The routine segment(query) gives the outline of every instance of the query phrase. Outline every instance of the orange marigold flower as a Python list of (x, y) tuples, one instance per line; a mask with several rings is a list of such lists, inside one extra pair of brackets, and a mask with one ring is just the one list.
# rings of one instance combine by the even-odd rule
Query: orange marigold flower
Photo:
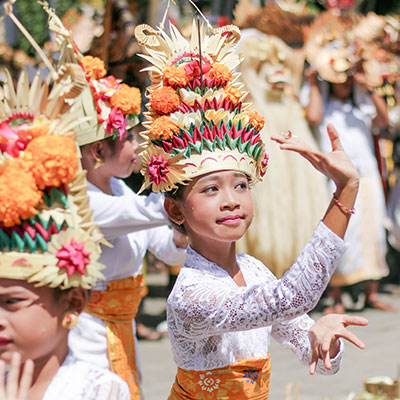
[(21, 223), (21, 219), (27, 219), (37, 214), (37, 207), (42, 197), (42, 192), (38, 190), (34, 177), (22, 168), (19, 162), (16, 162), (12, 165), (8, 165), (0, 174), (0, 220), (7, 228)]
[(150, 129), (151, 134), (157, 139), (160, 140), (160, 139), (165, 140), (172, 138), (173, 135), (179, 133), (179, 127), (167, 116), (161, 116), (154, 121)]
[(75, 142), (71, 137), (63, 136), (50, 135), (36, 138), (31, 141), (26, 148), (21, 160), (22, 164), (26, 170), (31, 172), (34, 177), (39, 188), (43, 189), (47, 187), (57, 187), (64, 183), (72, 181), (78, 168), (78, 159)]
[(214, 64), (208, 74), (210, 78), (212, 78), (220, 82), (224, 87), (232, 78), (232, 73), (230, 69), (226, 66), (223, 64)]
[(234, 87), (230, 85), (229, 85), (224, 88), (225, 97), (232, 101), (234, 104), (235, 105), (237, 104), (242, 96), (242, 94), (239, 90)]
[(139, 89), (135, 87), (131, 87), (125, 84), (121, 84), (120, 88), (113, 94), (110, 100), (111, 106), (119, 109), (125, 114), (140, 114), (141, 106), (141, 93)]
[(264, 127), (265, 119), (259, 115), (255, 110), (254, 112), (249, 110), (246, 112), (249, 118), (249, 123), (256, 128), (257, 131), (259, 131)]
[(177, 67), (174, 65), (170, 66), (168, 66), (163, 70), (164, 84), (164, 85), (168, 86), (177, 87), (177, 86), (182, 87), (186, 87), (190, 79), (186, 74), (184, 67), (180, 66), (181, 67)]
[(152, 93), (150, 101), (152, 108), (156, 111), (161, 114), (167, 114), (175, 112), (180, 103), (180, 99), (178, 95), (175, 90), (170, 87), (162, 87), (157, 89)]
[(33, 139), (37, 137), (44, 136), (48, 135), (49, 129), (50, 131), (50, 126), (48, 122), (44, 119), (40, 117), (36, 117), (34, 121), (32, 126), (31, 126), (26, 129), (21, 130), (18, 132), (20, 137), (26, 138)]
[(105, 68), (104, 63), (100, 58), (91, 56), (85, 56), (81, 59), (81, 63), (85, 72), (88, 74), (91, 79), (97, 79), (95, 80), (102, 78), (106, 75), (106, 71), (107, 72)]

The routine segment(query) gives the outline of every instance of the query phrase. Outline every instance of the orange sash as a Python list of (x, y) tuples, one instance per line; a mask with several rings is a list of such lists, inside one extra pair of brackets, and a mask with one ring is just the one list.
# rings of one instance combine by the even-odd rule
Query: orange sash
[(246, 399), (257, 400), (267, 400), (269, 390), (271, 365), (269, 356), (268, 358), (244, 360), (238, 363), (222, 368), (206, 371), (202, 371), (186, 370), (179, 368), (168, 400), (203, 400), (207, 399), (230, 400), (242, 400)]
[(88, 313), (103, 320), (106, 324), (107, 335), (108, 353), (110, 364), (110, 369), (117, 374), (128, 383), (131, 395), (131, 399), (140, 399), (140, 394), (134, 337), (134, 333), (132, 327), (132, 322), (136, 315), (142, 298), (146, 291), (142, 274), (133, 277), (129, 277), (109, 282), (106, 291), (92, 291), (89, 302), (85, 310)]

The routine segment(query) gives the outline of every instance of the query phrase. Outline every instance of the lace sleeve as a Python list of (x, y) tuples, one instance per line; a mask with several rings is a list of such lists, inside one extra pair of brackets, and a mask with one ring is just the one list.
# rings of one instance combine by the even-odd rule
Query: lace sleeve
[(262, 263), (249, 256), (240, 257), (240, 267), (256, 276), (255, 281), (260, 283), (243, 287), (237, 287), (230, 278), (228, 282), (221, 277), (217, 270), (211, 273), (202, 269), (201, 265), (197, 268), (190, 268), (190, 263), (202, 264), (203, 260), (188, 257), (187, 266), (178, 278), (178, 282), (168, 300), (168, 321), (172, 334), (186, 337), (204, 337), (227, 332), (247, 330), (254, 328), (269, 326), (280, 322), (292, 319), (313, 309), (327, 285), (334, 271), (337, 259), (341, 256), (346, 247), (343, 241), (335, 235), (324, 225), (320, 223), (311, 239), (293, 266), (281, 279), (277, 280)]
[[(277, 324), (272, 326), (272, 331), (271, 333), (272, 337), (284, 346), (294, 352), (302, 363), (308, 366), (311, 359), (311, 350), (308, 332), (314, 322), (308, 315), (303, 315), (292, 320)], [(323, 375), (329, 375), (337, 373), (340, 368), (344, 346), (342, 340), (340, 340), (340, 349), (335, 358), (331, 359), (332, 368), (330, 370), (326, 369), (322, 360), (318, 360), (316, 372)]]

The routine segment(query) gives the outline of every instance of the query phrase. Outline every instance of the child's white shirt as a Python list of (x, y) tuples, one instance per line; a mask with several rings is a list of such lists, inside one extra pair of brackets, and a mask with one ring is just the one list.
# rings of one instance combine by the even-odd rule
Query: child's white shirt
[[(237, 255), (237, 261), (246, 283), (245, 287), (238, 286), (226, 271), (189, 248), (186, 259), (173, 290), (168, 299), (167, 310), (168, 328), (175, 362), (180, 368), (192, 370), (209, 370), (234, 364), (245, 359), (263, 358), (268, 356), (271, 336), (287, 347), (294, 351), (303, 363), (308, 364), (311, 356), (311, 350), (308, 337), (308, 331), (314, 321), (305, 314), (315, 307), (327, 285), (335, 269), (338, 260), (346, 249), (348, 245), (320, 222), (308, 244), (289, 271), (279, 281), (263, 263), (248, 255), (242, 254)], [(343, 344), (341, 350), (332, 363), (332, 369), (326, 371), (320, 359), (317, 368), (317, 372), (326, 374), (335, 373), (340, 367)]]
[(130, 395), (128, 385), (117, 375), (107, 370), (77, 359), (69, 353), (54, 377), (46, 391), (43, 400), (130, 400)]
[(185, 259), (185, 250), (177, 248), (173, 241), (173, 230), (167, 226), (168, 220), (163, 207), (164, 197), (160, 195), (141, 196), (136, 194), (121, 179), (111, 178), (111, 188), (113, 195), (108, 195), (88, 181), (88, 194), (94, 219), (104, 236), (114, 247), (102, 246), (102, 252), (99, 262), (103, 263), (107, 268), (101, 272), (106, 276), (106, 281), (98, 281), (94, 290), (105, 290), (108, 282), (141, 273), (143, 257), (148, 249), (159, 259), (169, 265), (181, 265)]
[[(88, 181), (88, 193), (95, 220), (105, 237), (114, 247), (102, 246), (102, 253), (99, 261), (107, 267), (102, 272), (107, 280), (97, 282), (96, 287), (92, 290), (106, 290), (107, 283), (111, 281), (137, 275), (142, 273), (142, 261), (148, 249), (160, 260), (169, 265), (180, 265), (185, 261), (186, 249), (180, 249), (175, 246), (173, 239), (173, 230), (167, 226), (168, 220), (165, 214), (163, 206), (164, 197), (160, 195), (140, 196), (136, 194), (120, 179), (112, 178), (111, 185), (113, 196), (106, 194)], [(69, 332), (68, 344), (70, 349), (76, 357), (104, 368), (109, 369), (109, 360), (107, 350), (106, 324), (103, 320), (83, 312), (79, 318), (78, 325)], [(137, 332), (134, 319), (132, 322), (133, 332)], [(149, 229), (142, 229), (147, 225)]]

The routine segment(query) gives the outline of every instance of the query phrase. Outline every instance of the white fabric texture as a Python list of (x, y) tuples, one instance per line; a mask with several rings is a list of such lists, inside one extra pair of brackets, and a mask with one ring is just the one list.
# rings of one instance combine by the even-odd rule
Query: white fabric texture
[[(193, 370), (208, 370), (224, 367), (246, 359), (267, 357), (269, 349), (271, 335), (285, 346), (295, 351), (301, 361), (307, 363), (311, 355), (307, 332), (313, 322), (305, 313), (313, 309), (317, 303), (335, 269), (336, 263), (348, 246), (320, 221), (313, 236), (290, 270), (279, 281), (261, 262), (250, 256), (242, 254), (237, 255), (237, 262), (246, 283), (245, 287), (238, 286), (226, 271), (189, 248), (186, 261), (179, 275), (173, 290), (168, 299), (167, 310), (168, 328), (175, 362), (181, 368)], [(333, 367), (328, 373), (335, 373), (340, 366), (341, 355), (334, 360)], [(320, 362), (318, 372), (327, 373)]]
[[(163, 218), (163, 196), (152, 196), (149, 206), (146, 210), (147, 205), (145, 196), (140, 196), (131, 191), (123, 181), (112, 178), (112, 189), (114, 196), (107, 195), (90, 183), (88, 192), (90, 200), (90, 204), (94, 211), (94, 218), (100, 229), (113, 246), (113, 248), (102, 246), (102, 254), (99, 261), (107, 266), (102, 272), (106, 277), (106, 281), (99, 281), (93, 290), (105, 290), (108, 282), (130, 276), (134, 276), (142, 273), (142, 262), (147, 249), (159, 259), (169, 265), (180, 265), (185, 261), (186, 253), (185, 249), (178, 249), (173, 242), (173, 231), (166, 225), (134, 232), (138, 228), (142, 229), (145, 224), (143, 214), (150, 220), (154, 216), (156, 223), (167, 223), (167, 219)], [(106, 325), (102, 320), (85, 313), (81, 313), (78, 324), (69, 334), (69, 345), (70, 349), (76, 357), (104, 368), (109, 368), (109, 361), (107, 352)], [(106, 216), (102, 215), (99, 210), (103, 210), (108, 203), (114, 211), (113, 199), (120, 205), (120, 211)], [(122, 219), (125, 227), (122, 231), (121, 237), (117, 235)], [(124, 233), (129, 225), (132, 233)], [(124, 215), (124, 210), (129, 210), (129, 217)], [(135, 323), (133, 320), (133, 331), (136, 331)], [(152, 226), (154, 222), (149, 222), (148, 228)], [(135, 221), (142, 221), (138, 226)]]
[(141, 196), (132, 191), (123, 181), (117, 178), (111, 178), (110, 184), (112, 195), (108, 195), (92, 184), (88, 181), (88, 193), (90, 201), (90, 206), (93, 211), (93, 217), (107, 240), (121, 236), (132, 232), (164, 225), (168, 223), (168, 219), (163, 207), (163, 195), (153, 193), (148, 196)]
[(130, 400), (129, 387), (122, 379), (112, 372), (102, 369), (83, 361), (78, 360), (70, 354), (66, 358), (54, 377), (44, 395), (43, 400)]

